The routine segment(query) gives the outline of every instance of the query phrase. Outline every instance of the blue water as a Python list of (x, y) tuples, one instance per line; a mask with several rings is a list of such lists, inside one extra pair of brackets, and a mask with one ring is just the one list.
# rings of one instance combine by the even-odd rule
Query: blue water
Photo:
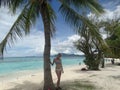
[[(0, 75), (3, 74), (13, 73), (21, 71), (30, 70), (38, 70), (36, 69), (40, 70), (38, 69), (43, 69), (43, 58), (39, 57), (20, 57), (14, 58), (16, 57), (12, 58), (4, 58), (4, 60), (2, 61), (0, 61)], [(63, 66), (78, 65), (79, 65), (80, 61), (82, 63), (84, 59), (84, 57), (62, 57), (62, 60)], [(51, 58), (51, 62), (53, 59), (54, 58)]]

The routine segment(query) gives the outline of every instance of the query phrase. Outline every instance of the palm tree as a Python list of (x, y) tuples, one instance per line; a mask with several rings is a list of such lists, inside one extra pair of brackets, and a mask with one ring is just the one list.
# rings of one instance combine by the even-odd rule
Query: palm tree
[[(108, 48), (104, 40), (103, 40), (99, 30), (100, 29), (99, 26), (98, 21), (95, 17), (94, 15), (94, 18), (90, 18), (89, 16), (88, 20), (89, 18), (94, 25), (94, 27), (91, 29), (91, 28), (89, 28), (84, 22), (83, 25), (81, 27), (80, 29), (79, 27), (78, 34), (80, 37), (80, 39), (78, 41), (74, 42), (74, 45), (76, 48), (77, 49), (84, 53), (85, 57), (84, 63), (87, 65), (89, 70), (99, 70), (99, 66), (102, 58), (102, 53), (106, 51), (107, 48), (108, 50)], [(97, 26), (97, 29), (95, 29), (94, 28), (96, 28)], [(91, 30), (94, 29), (94, 31), (93, 33), (93, 30)], [(97, 39), (96, 37), (97, 34)], [(96, 30), (98, 31), (95, 31)]]
[[(10, 30), (6, 36), (3, 40), (0, 45), (0, 51), (2, 55), (3, 55), (6, 45), (8, 44), (11, 46), (16, 41), (17, 37), (21, 37), (20, 38), (25, 35), (29, 34), (30, 30), (30, 27), (34, 24), (35, 24), (37, 18), (38, 18), (41, 16), (44, 26), (45, 41), (44, 54), (44, 90), (48, 90), (48, 88), (51, 90), (55, 90), (55, 88), (52, 79), (50, 63), (49, 64), (50, 60), (51, 40), (51, 37), (54, 30), (55, 30), (54, 23), (56, 16), (53, 8), (52, 7), (52, 3), (51, 5), (52, 0), (0, 0), (0, 5), (8, 6), (13, 13), (15, 13), (17, 8), (21, 8), (21, 12), (17, 19), (14, 23)], [(82, 21), (87, 24), (90, 28), (92, 28), (92, 24), (85, 18), (79, 13), (77, 12), (81, 10), (79, 9), (85, 8), (90, 9), (87, 11), (91, 10), (97, 14), (104, 12), (102, 7), (98, 4), (97, 0), (56, 0), (61, 3), (59, 9), (65, 19), (65, 21), (69, 23), (71, 25), (78, 28), (81, 24), (81, 20)]]

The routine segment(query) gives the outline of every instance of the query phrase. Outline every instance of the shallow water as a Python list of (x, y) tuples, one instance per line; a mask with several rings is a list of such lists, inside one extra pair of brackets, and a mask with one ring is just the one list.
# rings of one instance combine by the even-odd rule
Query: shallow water
[[(31, 70), (39, 70), (43, 69), (43, 58), (41, 57), (13, 57), (13, 58), (11, 57), (9, 58), (4, 58), (4, 60), (2, 61), (0, 61), (0, 77), (3, 77), (1, 76), (6, 75), (18, 72), (24, 71), (28, 70), (26, 71)], [(62, 57), (62, 60), (63, 66), (78, 65), (79, 65), (80, 61), (82, 64), (84, 57)], [(52, 62), (53, 58), (53, 56), (51, 59)]]

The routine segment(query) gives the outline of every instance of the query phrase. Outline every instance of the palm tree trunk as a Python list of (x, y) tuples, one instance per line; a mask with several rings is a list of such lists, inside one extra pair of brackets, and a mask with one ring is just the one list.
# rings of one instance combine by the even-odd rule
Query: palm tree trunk
[(49, 21), (47, 17), (47, 15), (44, 8), (41, 10), (41, 14), (44, 26), (44, 30), (45, 40), (44, 55), (44, 85), (43, 90), (55, 90), (55, 86), (54, 86), (51, 73), (50, 58), (51, 43), (51, 38), (50, 29), (50, 25)]

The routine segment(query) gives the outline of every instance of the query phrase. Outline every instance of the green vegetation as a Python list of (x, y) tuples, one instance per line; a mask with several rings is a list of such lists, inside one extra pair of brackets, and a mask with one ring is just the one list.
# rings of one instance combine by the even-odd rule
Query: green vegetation
[[(99, 25), (95, 22), (93, 22), (94, 26), (93, 25), (92, 29), (88, 27), (84, 22), (82, 26), (79, 30), (78, 33), (80, 37), (80, 39), (78, 41), (74, 42), (74, 44), (77, 49), (81, 51), (85, 54), (85, 58), (84, 62), (88, 67), (89, 70), (99, 70), (99, 65), (103, 57), (101, 56), (103, 56), (103, 52), (105, 52), (107, 48), (107, 46), (104, 40), (103, 40), (101, 35), (100, 34), (99, 30), (99, 26), (96, 25)], [(92, 19), (91, 22), (93, 21)], [(92, 32), (93, 31), (95, 32)]]
[(110, 53), (106, 55), (107, 57), (116, 58), (120, 58), (120, 19), (118, 18), (114, 18), (116, 19), (109, 20), (109, 19), (105, 22), (103, 22), (103, 26), (104, 26), (107, 33), (107, 36), (106, 41), (110, 48), (112, 53), (112, 56)]

